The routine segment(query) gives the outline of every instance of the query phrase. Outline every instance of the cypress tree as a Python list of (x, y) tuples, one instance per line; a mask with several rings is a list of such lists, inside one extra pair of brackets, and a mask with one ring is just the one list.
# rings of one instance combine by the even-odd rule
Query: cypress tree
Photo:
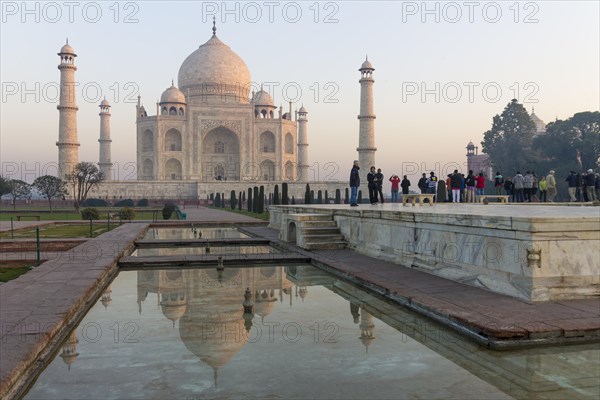
[(362, 191), (360, 190), (358, 191), (357, 202), (358, 204), (362, 204)]
[(344, 204), (349, 204), (349, 188), (345, 188)]
[(217, 207), (221, 207), (221, 198), (220, 193), (217, 193), (215, 197), (215, 206)]
[(294, 205), (296, 204), (295, 199), (294, 195), (293, 197), (292, 195), (291, 204)]
[(318, 190), (317, 199), (317, 204), (323, 204), (323, 200), (322, 191), (320, 190)]
[(283, 184), (282, 182), (282, 199), (281, 204), (283, 205), (287, 205), (289, 204), (288, 191), (288, 184), (284, 182)]
[(259, 204), (261, 200), (259, 197), (259, 192), (258, 187), (254, 186), (253, 189), (253, 198), (254, 198), (252, 210), (253, 213), (258, 213), (259, 205)]
[(252, 212), (253, 210), (253, 196), (252, 198), (253, 192), (251, 188), (248, 189), (248, 193), (247, 208), (248, 212)]
[(265, 197), (264, 192), (264, 186), (260, 186), (259, 193), (258, 212), (260, 214), (262, 214), (264, 211), (264, 201)]
[(277, 184), (274, 187), (273, 199), (273, 203), (274, 205), (278, 205), (281, 204), (279, 194), (279, 188)]
[(235, 210), (236, 206), (236, 194), (234, 190), (231, 190), (230, 199), (230, 206), (232, 210)]
[(225, 208), (225, 198), (224, 193), (221, 193), (221, 208)]
[(336, 189), (335, 196), (335, 204), (341, 204), (341, 193), (340, 189)]
[(238, 206), (238, 210), (240, 210), (241, 212), (243, 205), (243, 197), (245, 192), (241, 191), (240, 190), (239, 197)]
[(307, 182), (306, 186), (304, 202), (306, 204), (311, 204), (311, 192), (309, 184)]

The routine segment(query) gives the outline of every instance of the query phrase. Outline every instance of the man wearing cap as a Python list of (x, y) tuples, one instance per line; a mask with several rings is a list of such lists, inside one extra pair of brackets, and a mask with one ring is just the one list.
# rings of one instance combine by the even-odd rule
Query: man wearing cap
[(551, 169), (546, 177), (547, 191), (547, 201), (549, 202), (553, 202), (557, 192), (556, 186), (555, 171)]
[(577, 201), (576, 192), (577, 194), (577, 189), (579, 185), (579, 179), (575, 171), (570, 171), (570, 173), (565, 180), (568, 184), (568, 191), (570, 198), (570, 202), (575, 202)]

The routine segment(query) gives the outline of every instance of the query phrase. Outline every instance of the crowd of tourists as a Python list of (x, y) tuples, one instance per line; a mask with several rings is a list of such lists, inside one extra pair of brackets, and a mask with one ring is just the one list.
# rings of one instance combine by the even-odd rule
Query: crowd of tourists
[[(524, 175), (518, 170), (514, 176), (504, 178), (501, 173), (497, 172), (493, 179), (495, 196), (508, 196), (512, 202), (554, 202), (557, 194), (557, 180), (554, 169), (545, 176), (538, 177), (534, 171), (526, 171)], [(472, 170), (466, 175), (455, 170), (445, 178), (445, 186), (447, 197), (442, 201), (449, 202), (455, 202), (472, 203), (476, 201), (476, 196), (484, 195), (486, 181), (483, 173), (474, 174)], [(600, 200), (600, 174), (590, 169), (581, 174), (571, 171), (565, 180), (568, 186), (568, 194), (571, 202)], [(384, 176), (381, 169), (371, 165), (367, 178), (367, 184), (369, 195), (369, 202), (373, 205), (384, 204)], [(399, 194), (405, 195), (410, 193), (411, 182), (405, 174), (401, 180), (398, 175), (393, 174), (388, 180), (391, 185), (391, 202), (396, 204), (400, 199)], [(423, 173), (417, 184), (418, 191), (422, 194), (430, 194), (439, 195), (439, 180), (433, 171), (428, 174)], [(359, 162), (355, 160), (350, 174), (351, 206), (357, 206), (357, 195), (360, 184), (359, 169)]]

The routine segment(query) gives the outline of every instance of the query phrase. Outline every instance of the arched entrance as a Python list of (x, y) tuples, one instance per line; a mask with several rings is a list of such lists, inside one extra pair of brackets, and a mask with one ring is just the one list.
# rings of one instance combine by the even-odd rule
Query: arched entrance
[(202, 168), (203, 178), (206, 182), (218, 179), (225, 180), (240, 180), (240, 148), (238, 136), (232, 131), (222, 126), (220, 126), (211, 130), (204, 136), (202, 146)]

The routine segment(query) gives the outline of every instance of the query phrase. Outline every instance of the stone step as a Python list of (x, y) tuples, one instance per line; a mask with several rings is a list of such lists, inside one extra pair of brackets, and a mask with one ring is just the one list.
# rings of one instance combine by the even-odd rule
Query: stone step
[(314, 235), (333, 234), (341, 234), (340, 229), (336, 226), (332, 226), (330, 227), (308, 227), (304, 228), (305, 235)]
[(337, 227), (337, 225), (334, 220), (329, 220), (327, 221), (304, 221), (300, 222), (301, 226), (306, 228), (315, 227)]
[(310, 222), (317, 221), (333, 221), (333, 216), (330, 214), (296, 214), (294, 215), (297, 221), (303, 222), (312, 221)]
[(343, 241), (332, 241), (330, 242), (311, 242), (305, 243), (305, 247), (304, 248), (308, 250), (329, 250), (342, 249), (346, 248), (346, 243)]
[(305, 242), (331, 242), (344, 241), (344, 239), (343, 235), (338, 233), (339, 234), (334, 234), (312, 235), (306, 234), (304, 235), (305, 239)]

